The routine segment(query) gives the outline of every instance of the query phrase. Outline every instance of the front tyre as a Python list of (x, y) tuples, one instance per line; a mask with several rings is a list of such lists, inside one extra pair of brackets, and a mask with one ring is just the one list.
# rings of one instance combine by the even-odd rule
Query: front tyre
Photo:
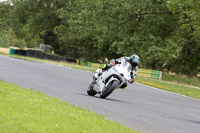
[(100, 94), (100, 98), (105, 98), (111, 94), (117, 87), (119, 84), (116, 80), (112, 81), (108, 86), (108, 88), (106, 88), (106, 90), (101, 93), (103, 94)]
[(87, 91), (88, 95), (93, 96), (97, 94), (97, 92), (93, 90), (94, 86), (94, 85), (93, 81), (88, 88), (88, 89)]

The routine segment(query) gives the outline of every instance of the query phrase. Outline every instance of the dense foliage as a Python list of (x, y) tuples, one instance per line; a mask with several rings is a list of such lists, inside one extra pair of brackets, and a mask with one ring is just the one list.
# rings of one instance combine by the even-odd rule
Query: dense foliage
[(0, 46), (4, 45), (6, 40), (6, 36), (11, 36), (17, 40), (22, 42), (29, 47), (38, 47), (41, 42), (53, 46), (56, 53), (67, 57), (96, 62), (102, 61), (103, 63), (107, 59), (117, 58), (124, 55), (129, 56), (134, 53), (138, 54), (141, 59), (140, 67), (162, 70), (166, 70), (178, 73), (186, 74), (190, 76), (195, 76), (200, 70), (200, 7), (200, 0), (112, 0), (10, 0), (10, 1), (0, 3), (0, 25), (1, 31), (0, 42)]

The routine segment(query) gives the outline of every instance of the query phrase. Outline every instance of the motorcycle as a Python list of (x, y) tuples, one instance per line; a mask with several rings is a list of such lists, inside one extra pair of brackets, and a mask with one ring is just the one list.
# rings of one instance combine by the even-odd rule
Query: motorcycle
[(124, 86), (124, 84), (127, 84), (127, 80), (129, 82), (131, 82), (132, 78), (131, 79), (130, 73), (132, 69), (132, 67), (130, 63), (128, 62), (121, 62), (121, 64), (117, 64), (113, 66), (109, 69), (102, 73), (102, 75), (95, 81), (91, 83), (87, 90), (88, 95), (92, 96), (96, 96), (94, 95), (99, 94), (100, 96), (100, 98), (105, 98), (111, 94), (114, 90)]

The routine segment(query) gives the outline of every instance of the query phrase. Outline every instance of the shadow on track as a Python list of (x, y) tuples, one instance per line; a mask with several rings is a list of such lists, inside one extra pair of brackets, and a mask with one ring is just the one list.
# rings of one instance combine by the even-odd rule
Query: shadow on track
[(186, 120), (187, 122), (196, 124), (200, 125), (200, 121), (196, 120)]
[(9, 58), (21, 60), (33, 62), (38, 63), (42, 63), (44, 62), (30, 60), (26, 59), (19, 58), (13, 57), (9, 57)]
[(89, 97), (97, 98), (103, 100), (111, 101), (116, 102), (130, 104), (135, 104), (127, 101), (126, 101), (115, 99), (107, 98), (103, 99), (97, 96), (90, 96), (86, 94), (81, 93), (77, 93), (77, 91), (75, 94), (81, 95)]

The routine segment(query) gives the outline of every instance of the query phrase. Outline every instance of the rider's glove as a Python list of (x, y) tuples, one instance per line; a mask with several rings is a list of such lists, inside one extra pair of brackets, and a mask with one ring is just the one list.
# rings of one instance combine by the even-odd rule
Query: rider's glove
[(134, 81), (134, 79), (132, 77), (131, 79), (127, 81), (130, 83), (133, 83)]

